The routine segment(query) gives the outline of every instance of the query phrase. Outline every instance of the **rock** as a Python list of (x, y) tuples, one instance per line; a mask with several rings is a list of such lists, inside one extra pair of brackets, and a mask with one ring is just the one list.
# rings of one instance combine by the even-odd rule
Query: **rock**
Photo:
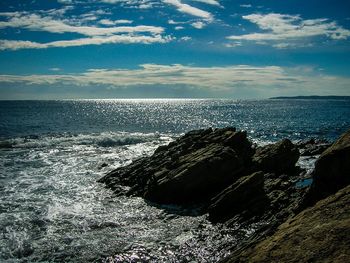
[(167, 145), (159, 147), (152, 156), (136, 160), (126, 167), (119, 168), (111, 172), (98, 181), (104, 183), (109, 187), (116, 190), (120, 190), (119, 184), (130, 188), (123, 194), (142, 196), (151, 201), (160, 204), (170, 204), (191, 205), (194, 203), (203, 203), (210, 199), (244, 174), (246, 167), (250, 166), (252, 156), (254, 152), (251, 146), (251, 142), (247, 138), (246, 132), (237, 131), (233, 128), (211, 129), (192, 131)]
[(243, 177), (238, 180), (233, 184), (224, 190), (211, 200), (211, 204), (208, 210), (209, 214), (209, 219), (213, 222), (221, 222), (233, 217), (233, 216), (244, 211), (249, 212), (249, 214), (256, 214), (263, 210), (266, 202), (265, 200), (266, 198), (264, 192), (264, 172), (257, 172), (247, 176)]
[(170, 170), (165, 167), (154, 173), (147, 185), (147, 189), (144, 195), (146, 199), (157, 203), (166, 204), (182, 204), (201, 203), (209, 199), (239, 176), (239, 173), (244, 170), (243, 161), (233, 149), (217, 144), (210, 144), (210, 145), (180, 157)]
[(261, 170), (267, 172), (273, 172), (278, 173), (287, 172), (293, 170), (297, 161), (299, 157), (299, 152), (298, 150), (291, 141), (287, 139), (284, 139), (274, 144), (271, 144), (266, 146), (257, 148), (256, 152), (252, 159), (253, 165), (256, 170)]
[(262, 241), (256, 243), (252, 243), (234, 252), (227, 258), (221, 261), (222, 263), (255, 262), (329, 262), (350, 262), (350, 196), (350, 185), (335, 194), (319, 202), (313, 207), (307, 209), (283, 223), (273, 235)]
[(322, 154), (326, 149), (330, 147), (330, 144), (319, 144), (317, 145), (312, 145), (301, 151), (301, 156), (313, 156)]
[(7, 140), (3, 140), (5, 141), (0, 141), (0, 149), (9, 149), (13, 148), (13, 144), (9, 141)]
[(341, 136), (334, 144), (325, 151), (324, 151), (315, 164), (315, 169), (313, 172), (313, 182), (310, 194), (315, 201), (319, 200), (328, 196), (334, 193), (340, 189), (350, 184), (350, 130), (349, 130)]
[(331, 146), (331, 145), (328, 141), (321, 139), (317, 139), (311, 138), (311, 139), (300, 141), (295, 144), (298, 148), (300, 151), (300, 155), (303, 156), (313, 156), (322, 154), (327, 148)]

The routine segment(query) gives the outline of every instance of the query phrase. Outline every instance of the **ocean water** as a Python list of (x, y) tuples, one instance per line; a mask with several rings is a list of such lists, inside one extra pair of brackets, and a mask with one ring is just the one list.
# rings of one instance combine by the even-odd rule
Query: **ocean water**
[[(244, 230), (238, 226), (230, 228), (220, 225), (213, 225), (208, 222), (205, 215), (198, 217), (169, 214), (164, 210), (147, 205), (141, 198), (115, 196), (112, 192), (95, 181), (112, 169), (130, 163), (133, 159), (149, 155), (160, 145), (166, 144), (187, 131), (200, 128), (233, 126), (247, 131), (250, 138), (258, 144), (266, 144), (286, 137), (296, 141), (313, 137), (332, 141), (350, 127), (350, 100), (272, 100), (250, 101), (218, 100), (69, 100), (65, 101), (0, 101), (0, 262), (190, 262), (215, 262), (229, 253), (229, 247), (254, 233), (254, 225)], [(312, 170), (312, 164), (304, 159), (299, 163)]]

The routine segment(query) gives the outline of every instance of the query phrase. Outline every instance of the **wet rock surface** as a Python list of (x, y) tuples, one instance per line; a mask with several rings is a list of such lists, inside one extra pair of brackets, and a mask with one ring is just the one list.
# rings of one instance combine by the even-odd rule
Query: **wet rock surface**
[[(253, 151), (251, 144), (248, 140), (245, 132), (236, 131), (234, 128), (227, 128), (212, 130), (212, 129), (193, 131), (186, 134), (168, 145), (159, 147), (152, 156), (137, 160), (128, 166), (117, 169), (107, 175), (99, 181), (107, 184), (107, 186), (123, 194), (141, 196), (152, 202), (159, 204), (168, 204), (191, 205), (205, 202), (214, 196), (241, 176), (247, 166)], [(126, 191), (120, 191), (119, 185), (127, 186), (130, 188)]]
[(232, 263), (245, 262), (337, 262), (341, 263), (345, 262), (349, 262), (350, 256), (350, 208), (350, 185), (337, 193), (319, 202), (314, 206), (305, 210), (282, 224), (274, 234), (266, 239), (256, 244), (252, 243), (243, 249), (238, 250), (222, 262)]
[(313, 184), (311, 188), (310, 194), (312, 199), (314, 199), (314, 202), (326, 197), (334, 193), (340, 189), (350, 184), (350, 130), (344, 134), (332, 145), (328, 149), (324, 151), (315, 164), (315, 168), (313, 172)]
[[(255, 235), (238, 246), (234, 248), (232, 254), (221, 262), (308, 262), (350, 262), (350, 255), (349, 251), (350, 243), (350, 200), (349, 163), (350, 129), (340, 137), (335, 143), (325, 150), (317, 161), (312, 176), (313, 182), (309, 190), (299, 202), (297, 207), (293, 208), (294, 212), (289, 214), (288, 219), (276, 229), (271, 225), (277, 221), (270, 220), (271, 224), (267, 228), (258, 230)], [(272, 195), (274, 191), (269, 191)]]
[(298, 149), (291, 141), (287, 139), (283, 139), (277, 143), (257, 148), (256, 152), (252, 159), (253, 165), (255, 169), (264, 171), (269, 172), (274, 172), (278, 173), (287, 172), (294, 169), (296, 163), (299, 158), (299, 153)]
[(328, 141), (317, 139), (312, 138), (312, 139), (301, 141), (297, 143), (296, 144), (296, 145), (300, 151), (300, 155), (303, 156), (313, 156), (322, 154), (325, 150), (331, 146), (331, 142), (330, 144)]
[[(247, 133), (231, 128), (192, 131), (165, 146), (159, 147), (152, 156), (133, 161), (130, 165), (116, 169), (99, 180), (117, 194), (142, 196), (153, 205), (175, 204), (190, 211), (194, 208), (201, 214), (208, 213), (208, 219), (214, 223), (223, 223), (227, 226), (254, 226), (255, 233), (230, 249), (233, 255), (223, 261), (228, 262), (310, 262), (319, 257), (310, 255), (308, 250), (316, 240), (316, 251), (322, 252), (326, 243), (319, 241), (326, 231), (333, 231), (327, 240), (340, 245), (339, 251), (334, 247), (325, 251), (325, 258), (334, 258), (340, 262), (343, 258), (350, 259), (348, 254), (341, 254), (345, 246), (349, 246), (349, 236), (341, 233), (349, 233), (349, 188), (312, 207), (317, 201), (331, 195), (350, 184), (350, 130), (330, 147), (325, 143), (312, 140), (295, 144), (287, 139), (262, 147), (255, 148), (247, 138)], [(316, 157), (322, 152), (311, 175), (312, 186), (304, 185), (306, 172), (295, 165), (301, 153)], [(293, 247), (293, 243), (299, 243), (306, 247)], [(329, 214), (331, 208), (340, 216)], [(302, 229), (299, 237), (298, 229)], [(294, 259), (293, 249), (296, 249)], [(337, 222), (341, 225), (337, 229)], [(167, 209), (166, 205), (161, 208)], [(282, 260), (277, 260), (280, 256)], [(321, 228), (317, 229), (318, 224)]]
[(112, 171), (100, 180), (118, 194), (134, 195), (141, 196), (155, 205), (173, 204), (185, 207), (201, 207), (201, 213), (209, 213), (209, 219), (215, 222), (245, 221), (250, 223), (261, 220), (278, 222), (286, 218), (304, 195), (306, 189), (297, 189), (294, 183), (300, 179), (300, 171), (295, 165), (299, 156), (299, 152), (296, 146), (287, 139), (255, 149), (247, 138), (246, 133), (229, 127), (221, 129), (211, 129), (191, 131), (168, 145), (159, 147), (152, 156), (136, 160), (129, 165)]

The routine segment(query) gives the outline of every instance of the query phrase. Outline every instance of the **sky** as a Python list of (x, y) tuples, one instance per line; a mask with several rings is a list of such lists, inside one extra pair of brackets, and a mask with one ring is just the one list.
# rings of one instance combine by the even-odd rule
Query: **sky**
[(350, 95), (350, 1), (342, 0), (164, 0), (1, 0), (0, 8), (0, 99), (75, 99), (130, 98), (204, 98), (259, 99), (278, 96), (315, 95)]

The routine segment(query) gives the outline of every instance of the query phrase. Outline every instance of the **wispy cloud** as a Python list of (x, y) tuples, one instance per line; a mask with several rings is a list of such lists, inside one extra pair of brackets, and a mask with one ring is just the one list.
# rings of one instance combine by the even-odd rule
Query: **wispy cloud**
[(229, 90), (232, 88), (262, 88), (267, 91), (278, 88), (282, 92), (286, 89), (299, 89), (312, 91), (312, 89), (319, 91), (321, 87), (327, 90), (330, 86), (339, 90), (348, 88), (349, 79), (335, 76), (323, 75), (311, 68), (285, 68), (278, 66), (257, 66), (240, 65), (220, 67), (202, 67), (188, 66), (177, 64), (169, 65), (143, 64), (137, 69), (116, 69), (112, 70), (104, 69), (92, 69), (86, 72), (79, 74), (30, 75), (25, 76), (15, 75), (0, 75), (0, 83), (21, 83), (27, 85), (46, 85), (53, 84), (82, 86), (99, 85), (104, 85), (117, 88), (125, 88), (129, 86), (160, 85), (176, 85), (214, 90)]
[(164, 3), (171, 5), (176, 7), (179, 12), (202, 18), (204, 19), (211, 20), (213, 19), (213, 17), (211, 13), (198, 8), (192, 6), (187, 4), (182, 3), (180, 0), (163, 0)]
[(206, 4), (218, 6), (221, 6), (219, 2), (220, 1), (214, 0), (192, 0), (192, 1), (205, 3)]
[(132, 20), (128, 20), (122, 19), (118, 20), (102, 19), (98, 22), (103, 25), (111, 26), (119, 24), (130, 24), (134, 22)]
[(58, 47), (71, 47), (89, 45), (115, 44), (144, 44), (163, 43), (167, 43), (173, 39), (169, 36), (164, 37), (160, 35), (148, 36), (119, 35), (113, 35), (111, 36), (107, 36), (86, 38), (82, 38), (71, 40), (65, 40), (42, 43), (29, 41), (13, 40), (0, 40), (0, 50), (8, 50), (31, 49), (42, 49)]
[(4, 28), (8, 27), (25, 29), (33, 31), (44, 31), (52, 33), (76, 33), (88, 36), (95, 36), (110, 35), (118, 33), (136, 33), (145, 32), (153, 34), (160, 34), (164, 32), (164, 28), (156, 26), (145, 26), (143, 25), (131, 27), (130, 26), (108, 27), (85, 26), (81, 26), (72, 24), (72, 21), (55, 19), (49, 16), (42, 16), (37, 14), (17, 13), (13, 13), (13, 15), (9, 17), (8, 21), (0, 21), (0, 28)]
[(61, 71), (61, 68), (55, 67), (51, 68), (48, 69), (51, 71)]
[(205, 27), (206, 25), (206, 24), (200, 21), (196, 21), (198, 22), (195, 22), (191, 24), (194, 28), (199, 29), (201, 29)]
[(157, 26), (135, 25), (137, 26), (114, 26), (118, 24), (128, 24), (134, 22), (130, 20), (113, 20), (103, 19), (97, 22), (108, 27), (101, 27), (93, 25), (81, 25), (82, 21), (86, 22), (85, 17), (77, 21), (74, 19), (58, 19), (52, 16), (43, 16), (39, 14), (33, 14), (25, 12), (8, 12), (6, 13), (0, 13), (0, 16), (6, 17), (8, 21), (0, 21), (0, 28), (14, 28), (23, 29), (31, 31), (41, 31), (58, 34), (71, 33), (79, 34), (88, 37), (83, 37), (67, 40), (61, 40), (44, 43), (25, 40), (12, 40), (4, 39), (0, 40), (0, 50), (36, 49), (41, 49), (55, 47), (67, 47), (89, 45), (116, 44), (133, 44), (138, 43), (142, 44), (161, 43), (167, 43), (173, 39), (169, 36), (164, 36), (164, 28)]
[(227, 39), (234, 40), (239, 40), (254, 41), (259, 44), (271, 44), (277, 48), (298, 47), (308, 46), (304, 41), (310, 41), (316, 37), (323, 37), (334, 40), (343, 40), (350, 37), (350, 31), (340, 26), (335, 22), (324, 18), (318, 19), (310, 19), (304, 20), (298, 15), (290, 15), (274, 13), (264, 15), (260, 14), (254, 14), (243, 16), (243, 19), (247, 20), (257, 25), (262, 30), (268, 31), (261, 33), (252, 33), (241, 35), (236, 35), (228, 36)]

